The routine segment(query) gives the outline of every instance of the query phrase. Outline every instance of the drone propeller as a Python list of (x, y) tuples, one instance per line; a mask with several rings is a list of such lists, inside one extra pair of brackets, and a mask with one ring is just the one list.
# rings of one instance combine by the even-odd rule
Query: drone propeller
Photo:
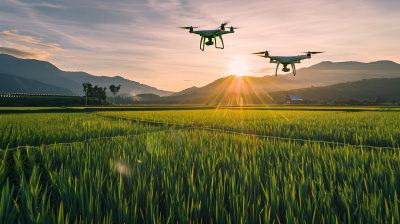
[(215, 29), (225, 28), (225, 26), (230, 22), (228, 21), (225, 22), (220, 25), (222, 26), (219, 26)]
[(265, 51), (260, 52), (252, 53), (253, 54), (261, 54), (259, 55), (264, 54), (265, 54)]
[(309, 54), (307, 53), (313, 54), (324, 53), (326, 51), (320, 52), (312, 52), (308, 51), (310, 52), (303, 52), (301, 53), (306, 53)]
[(227, 22), (222, 23), (222, 25), (226, 26), (229, 22), (230, 21), (225, 21)]
[(197, 28), (199, 27), (177, 27), (183, 29)]
[(276, 48), (270, 51), (268, 50), (255, 53), (251, 53), (253, 54), (257, 54), (264, 55), (266, 51), (269, 52), (271, 52), (282, 48)]

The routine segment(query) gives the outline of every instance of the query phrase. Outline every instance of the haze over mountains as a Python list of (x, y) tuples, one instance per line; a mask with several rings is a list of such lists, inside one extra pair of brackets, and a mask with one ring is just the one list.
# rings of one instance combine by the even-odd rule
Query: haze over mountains
[(273, 104), (280, 100), (284, 99), (286, 95), (298, 95), (303, 98), (321, 101), (325, 100), (329, 98), (334, 100), (341, 96), (346, 99), (367, 100), (372, 101), (377, 97), (383, 97), (389, 101), (394, 100), (400, 101), (400, 78), (377, 78), (365, 79), (357, 81), (341, 83), (326, 86), (303, 88), (284, 91), (267, 92), (248, 90), (247, 87), (253, 83), (248, 80), (249, 77), (238, 78), (238, 77), (231, 76), (224, 80), (232, 83), (231, 88), (218, 90), (211, 92), (204, 92), (200, 94), (195, 91), (187, 94), (181, 95), (163, 97), (147, 94), (136, 97), (131, 101), (124, 99), (120, 102), (127, 104), (131, 103), (176, 104), (205, 104), (218, 105), (261, 104)]
[(19, 76), (0, 73), (0, 94), (4, 93), (8, 94), (15, 93), (41, 94), (52, 94), (73, 95), (77, 95), (70, 90), (66, 88), (58, 87), (53, 85), (45, 84), (45, 83), (30, 79), (27, 79)]
[[(52, 64), (48, 62), (31, 59), (21, 59), (5, 54), (0, 54), (0, 73), (17, 76), (34, 80), (57, 87), (66, 88), (70, 90), (77, 95), (84, 95), (82, 84), (84, 82), (89, 82), (94, 85), (97, 85), (102, 87), (111, 85), (112, 84), (121, 85), (120, 93), (130, 93), (134, 90), (137, 95), (137, 93), (153, 93), (162, 96), (170, 95), (174, 92), (159, 90), (156, 88), (123, 78), (118, 76), (114, 77), (94, 76), (84, 72), (70, 72), (62, 71)], [(57, 94), (63, 94), (64, 89)], [(17, 89), (12, 92), (17, 92)]]
[[(353, 62), (322, 62), (307, 68), (298, 69), (296, 77), (290, 73), (276, 76), (253, 77), (249, 76), (238, 77), (232, 76), (221, 78), (203, 87), (192, 87), (176, 93), (162, 90), (117, 76), (113, 77), (99, 76), (94, 76), (84, 72), (72, 72), (62, 71), (49, 62), (29, 59), (21, 59), (5, 54), (0, 54), (0, 72), (4, 78), (1, 78), (0, 93), (20, 92), (33, 93), (49, 93), (68, 94), (84, 95), (82, 83), (87, 82), (103, 87), (113, 84), (122, 85), (119, 95), (126, 96), (149, 93), (159, 95), (163, 101), (178, 103), (229, 103), (235, 101), (239, 102), (241, 97), (252, 103), (256, 98), (259, 103), (270, 103), (275, 101), (276, 92), (292, 94), (303, 88), (308, 88), (312, 86), (328, 86), (339, 83), (344, 83), (375, 78), (395, 78), (400, 77), (400, 65), (391, 61), (378, 61), (369, 63)], [(307, 95), (307, 98), (317, 99), (324, 94), (313, 91), (307, 91), (317, 95), (314, 97)], [(366, 85), (372, 88), (370, 84), (363, 83), (359, 85)], [(383, 91), (378, 85), (375, 90)], [(340, 85), (335, 89), (346, 88)], [(380, 86), (388, 83), (381, 82)], [(375, 92), (371, 89), (371, 93)]]
[(284, 91), (272, 92), (268, 95), (276, 101), (282, 99), (287, 95), (298, 95), (305, 99), (314, 99), (320, 101), (330, 98), (334, 100), (339, 97), (342, 97), (346, 99), (373, 100), (377, 97), (382, 97), (389, 101), (394, 100), (400, 101), (400, 74), (398, 78), (381, 78), (365, 79), (357, 81), (341, 83), (328, 86), (320, 87), (316, 87), (297, 89), (288, 91)]
[(379, 78), (391, 78), (400, 77), (400, 64), (390, 61), (379, 61), (368, 63), (354, 62), (339, 62), (335, 63), (331, 62), (322, 62), (307, 68), (298, 69), (296, 76), (294, 76), (290, 73), (276, 76), (269, 76), (259, 77), (245, 76), (241, 79), (237, 79), (233, 76), (226, 77), (219, 79), (212, 83), (200, 88), (187, 89), (177, 93), (173, 94), (174, 96), (186, 94), (195, 92), (202, 93), (218, 92), (222, 89), (227, 88), (227, 91), (233, 92), (237, 91), (236, 89), (227, 87), (228, 84), (233, 86), (240, 85), (240, 92), (252, 92), (263, 93), (287, 90), (310, 87), (313, 86), (324, 86), (351, 81), (355, 81), (364, 79)]

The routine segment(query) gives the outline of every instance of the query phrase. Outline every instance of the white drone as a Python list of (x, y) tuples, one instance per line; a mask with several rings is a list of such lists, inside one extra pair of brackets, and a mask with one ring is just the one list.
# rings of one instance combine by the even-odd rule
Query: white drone
[[(225, 26), (229, 23), (227, 22), (221, 24), (221, 26), (214, 30), (204, 30), (194, 31), (193, 29), (199, 27), (191, 27), (193, 26), (187, 27), (180, 27), (178, 28), (185, 29), (189, 29), (189, 33), (201, 35), (200, 45), (200, 49), (204, 52), (204, 45), (205, 45), (209, 46), (214, 44), (212, 40), (213, 38), (215, 42), (215, 47), (215, 48), (222, 49), (224, 49), (224, 43), (222, 37), (222, 35), (230, 33), (234, 33), (234, 29), (239, 29), (231, 26), (229, 31), (225, 31)], [(220, 39), (222, 43), (222, 47), (217, 47), (216, 38), (217, 35)], [(206, 41), (207, 38), (207, 43)]]
[(266, 52), (262, 52), (252, 53), (258, 55), (261, 57), (268, 58), (270, 58), (270, 63), (275, 63), (277, 64), (276, 71), (275, 75), (277, 76), (277, 71), (280, 64), (283, 64), (284, 68), (281, 70), (284, 72), (289, 72), (291, 68), (287, 68), (287, 64), (291, 64), (294, 77), (296, 74), (295, 62), (296, 63), (300, 63), (300, 60), (306, 59), (310, 59), (312, 54), (325, 53), (323, 52), (313, 52), (307, 51), (309, 52), (302, 52), (307, 54), (306, 55), (290, 56), (270, 56), (267, 50)]

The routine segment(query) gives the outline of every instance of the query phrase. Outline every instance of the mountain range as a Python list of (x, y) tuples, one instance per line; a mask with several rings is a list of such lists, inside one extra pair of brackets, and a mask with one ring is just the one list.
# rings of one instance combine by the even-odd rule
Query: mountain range
[(357, 81), (336, 84), (328, 86), (318, 87), (314, 87), (298, 89), (288, 91), (284, 91), (272, 92), (268, 95), (275, 100), (283, 99), (287, 95), (298, 95), (306, 99), (314, 99), (320, 101), (330, 98), (334, 100), (337, 98), (342, 97), (346, 99), (369, 100), (373, 100), (377, 97), (383, 97), (389, 101), (394, 100), (400, 101), (400, 74), (398, 78), (379, 78), (365, 79)]
[(213, 92), (203, 92), (200, 94), (197, 92), (193, 92), (182, 95), (169, 96), (165, 97), (160, 97), (156, 95), (144, 94), (139, 94), (130, 101), (126, 98), (120, 99), (117, 98), (117, 103), (130, 104), (130, 103), (177, 104), (200, 104), (223, 105), (256, 104), (272, 104), (283, 99), (288, 95), (299, 95), (301, 98), (322, 101), (329, 98), (333, 100), (342, 97), (346, 99), (368, 100), (372, 101), (377, 97), (383, 97), (389, 101), (394, 100), (400, 101), (400, 74), (398, 78), (377, 78), (365, 79), (357, 81), (341, 83), (326, 86), (303, 88), (284, 91), (267, 92), (255, 91), (247, 91), (243, 92), (239, 91), (247, 88), (242, 86), (249, 86), (249, 77), (244, 77), (238, 78), (232, 76), (224, 80), (232, 83), (233, 88), (223, 89)]
[(231, 87), (236, 86), (240, 86), (240, 92), (245, 93), (265, 93), (279, 91), (283, 91), (314, 86), (326, 86), (334, 84), (365, 79), (378, 78), (391, 78), (400, 77), (400, 64), (390, 61), (378, 61), (369, 63), (355, 62), (336, 62), (336, 63), (327, 61), (305, 68), (299, 69), (296, 76), (289, 74), (274, 76), (255, 77), (249, 76), (243, 76), (241, 79), (235, 78), (237, 76), (230, 76), (219, 79), (201, 88), (191, 88), (175, 93), (170, 96), (177, 96), (196, 92), (197, 93), (209, 93), (220, 94), (222, 89), (227, 89), (228, 93), (239, 91)]
[(45, 84), (45, 83), (30, 79), (27, 79), (19, 76), (0, 73), (0, 93), (4, 93), (8, 94), (15, 93), (41, 94), (52, 94), (73, 95), (77, 95), (70, 90), (66, 88), (58, 87), (53, 85)]
[(201, 88), (194, 87), (175, 93), (170, 96), (162, 98), (163, 103), (169, 102), (174, 103), (227, 104), (240, 104), (240, 102), (247, 104), (259, 104), (274, 103), (278, 100), (283, 98), (287, 95), (299, 95), (305, 98), (321, 100), (328, 98), (336, 98), (341, 96), (346, 98), (365, 99), (373, 99), (376, 97), (386, 97), (394, 99), (400, 98), (399, 79), (393, 79), (400, 77), (400, 65), (391, 61), (377, 61), (372, 63), (350, 62), (324, 62), (305, 68), (299, 69), (296, 76), (289, 74), (274, 76), (255, 77), (249, 76), (237, 77), (239, 76), (230, 76), (219, 79)]
[[(66, 88), (72, 91), (76, 95), (84, 95), (82, 83), (85, 82), (90, 82), (93, 86), (96, 85), (103, 87), (113, 84), (117, 85), (122, 84), (119, 93), (130, 93), (134, 91), (137, 93), (153, 93), (162, 96), (166, 96), (171, 94), (174, 92), (159, 90), (156, 88), (123, 78), (118, 76), (114, 77), (96, 76), (83, 72), (69, 72), (61, 70), (49, 62), (32, 59), (21, 59), (5, 54), (0, 54), (0, 73), (37, 81), (59, 88)], [(21, 89), (17, 88), (12, 89), (13, 85), (9, 83), (11, 87), (10, 91), (17, 92)], [(57, 94), (63, 94), (64, 90), (60, 90)], [(7, 92), (0, 88), (0, 93)], [(8, 86), (8, 83), (3, 84)], [(107, 91), (110, 95), (109, 91)]]
[[(122, 86), (119, 95), (125, 97), (140, 94), (156, 94), (162, 98), (152, 97), (145, 99), (160, 99), (164, 103), (190, 103), (229, 104), (233, 102), (239, 103), (241, 99), (248, 103), (272, 103), (282, 95), (289, 94), (305, 95), (303, 97), (315, 99), (325, 96), (323, 87), (329, 86), (329, 92), (334, 93), (333, 89), (337, 90), (335, 94), (351, 98), (356, 92), (351, 93), (350, 89), (357, 86), (360, 92), (368, 91), (374, 96), (385, 90), (383, 85), (390, 85), (386, 82), (380, 82), (381, 78), (395, 78), (400, 77), (400, 64), (390, 61), (378, 61), (369, 63), (355, 62), (322, 62), (306, 68), (298, 69), (296, 77), (290, 73), (276, 76), (267, 76), (259, 77), (245, 76), (241, 77), (235, 76), (228, 76), (217, 80), (202, 87), (192, 87), (176, 93), (162, 90), (117, 76), (113, 77), (96, 76), (83, 72), (70, 72), (61, 70), (49, 62), (29, 59), (21, 59), (5, 54), (0, 54), (0, 69), (1, 77), (0, 93), (20, 92), (33, 93), (51, 93), (84, 95), (82, 85), (85, 81), (102, 87), (114, 84)], [(374, 87), (368, 82), (362, 82), (352, 85), (344, 83), (359, 81), (360, 80), (372, 80), (380, 85)], [(361, 85), (366, 85), (363, 90)], [(391, 89), (389, 93), (394, 93)], [(348, 95), (343, 95), (344, 91)], [(391, 80), (396, 83), (396, 80)]]

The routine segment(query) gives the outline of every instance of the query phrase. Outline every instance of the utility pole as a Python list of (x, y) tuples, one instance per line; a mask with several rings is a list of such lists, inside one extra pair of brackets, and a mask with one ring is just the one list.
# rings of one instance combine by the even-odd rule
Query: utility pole
[(86, 95), (85, 107), (86, 105), (87, 107), (87, 87), (85, 92), (86, 92), (85, 96)]

